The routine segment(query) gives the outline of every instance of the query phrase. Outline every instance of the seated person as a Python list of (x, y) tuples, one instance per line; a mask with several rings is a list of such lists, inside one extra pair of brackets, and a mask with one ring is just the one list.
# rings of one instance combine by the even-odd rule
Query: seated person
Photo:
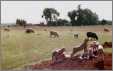
[[(71, 54), (71, 57), (75, 57), (73, 56), (78, 52), (82, 50), (84, 50), (85, 53), (87, 50), (87, 44), (89, 40), (88, 38), (85, 38), (83, 42), (80, 46), (73, 48), (73, 50)], [(86, 54), (87, 54), (87, 53), (86, 52)]]
[(97, 56), (99, 53), (97, 52), (102, 51), (103, 53), (103, 46), (99, 44), (100, 43), (96, 41), (92, 41), (92, 43), (88, 44), (90, 46), (86, 46), (86, 50), (85, 48), (84, 52), (80, 57), (80, 59), (91, 59), (97, 57)]
[(53, 52), (52, 55), (52, 63), (57, 63), (61, 62), (66, 58), (65, 53), (65, 48), (61, 48), (63, 49), (58, 49)]
[(88, 47), (89, 55), (89, 56), (93, 57), (97, 57), (98, 53), (100, 50), (103, 51), (103, 46), (98, 43), (100, 42), (95, 41), (93, 41), (92, 45), (91, 43), (89, 49)]

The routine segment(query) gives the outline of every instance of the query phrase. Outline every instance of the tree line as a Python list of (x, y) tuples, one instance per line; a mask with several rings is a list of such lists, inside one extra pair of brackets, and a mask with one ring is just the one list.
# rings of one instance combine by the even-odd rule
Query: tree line
[[(65, 19), (57, 18), (61, 15), (60, 14), (55, 8), (45, 8), (43, 11), (42, 19), (43, 18), (46, 20), (47, 24), (46, 25), (49, 26), (77, 26), (92, 25), (101, 25), (112, 24), (112, 21), (109, 21), (104, 19), (99, 21), (99, 19), (98, 15), (94, 12), (93, 12), (89, 9), (88, 8), (82, 9), (80, 4), (79, 6), (78, 4), (77, 9), (78, 10), (73, 10), (68, 12), (67, 15), (69, 17), (70, 21), (69, 21)], [(17, 25), (24, 26), (24, 28), (26, 24), (27, 26), (27, 22), (24, 20), (17, 19), (16, 22)], [(39, 25), (43, 26), (44, 25), (46, 24), (43, 23), (42, 21)]]

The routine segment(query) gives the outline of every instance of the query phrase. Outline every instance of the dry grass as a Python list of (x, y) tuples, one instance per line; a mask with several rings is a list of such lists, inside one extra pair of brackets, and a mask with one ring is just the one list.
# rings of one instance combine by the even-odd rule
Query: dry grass
[[(35, 31), (35, 33), (30, 34), (26, 34), (24, 29), (20, 27), (13, 28), (9, 28), (12, 30), (9, 32), (7, 32), (2, 30), (1, 33), (1, 41), (2, 57), (2, 64), (1, 64), (3, 69), (9, 69), (18, 68), (22, 68), (24, 65), (33, 63), (50, 58), (51, 58), (51, 54), (52, 50), (56, 48), (60, 48), (65, 47), (67, 51), (68, 52), (72, 52), (72, 48), (76, 46), (81, 44), (86, 36), (85, 34), (87, 31), (91, 31), (95, 32), (99, 35), (99, 39), (100, 43), (103, 43), (105, 41), (112, 41), (112, 32), (105, 32), (103, 31), (104, 27), (106, 27), (110, 28), (111, 31), (112, 27), (113, 26), (84, 26), (86, 27), (82, 26), (84, 27), (32, 27)], [(56, 31), (60, 34), (60, 38), (49, 38), (49, 31), (52, 30)], [(74, 39), (73, 37), (73, 33), (79, 33), (79, 37), (78, 39)], [(47, 29), (47, 31), (44, 31), (44, 29)], [(111, 51), (111, 49), (109, 50), (108, 48), (108, 51)], [(73, 31), (70, 31), (71, 30)]]

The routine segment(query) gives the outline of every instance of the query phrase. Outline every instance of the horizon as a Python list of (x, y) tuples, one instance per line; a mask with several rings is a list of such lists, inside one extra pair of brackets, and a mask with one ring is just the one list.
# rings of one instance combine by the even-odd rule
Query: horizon
[(37, 24), (43, 21), (45, 22), (47, 21), (43, 18), (41, 18), (42, 13), (45, 7), (46, 8), (54, 8), (60, 13), (60, 17), (59, 18), (68, 20), (69, 22), (70, 20), (68, 16), (67, 17), (67, 12), (71, 11), (75, 9), (77, 9), (77, 5), (81, 4), (81, 8), (83, 9), (87, 8), (90, 9), (90, 10), (98, 15), (99, 19), (100, 20), (104, 19), (112, 21), (112, 1), (1, 1), (1, 24), (9, 23), (12, 24), (10, 23), (15, 23), (17, 18), (26, 20), (29, 23)]

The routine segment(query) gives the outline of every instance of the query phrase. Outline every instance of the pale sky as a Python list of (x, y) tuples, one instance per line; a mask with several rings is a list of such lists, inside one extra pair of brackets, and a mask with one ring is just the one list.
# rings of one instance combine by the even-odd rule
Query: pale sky
[(68, 12), (74, 10), (72, 9), (77, 9), (77, 5), (81, 4), (81, 8), (88, 8), (92, 10), (92, 11), (97, 13), (99, 17), (100, 20), (104, 18), (104, 19), (111, 20), (112, 20), (112, 1), (1, 1), (1, 23), (15, 23), (16, 19), (19, 18), (24, 19), (29, 23), (34, 23), (34, 24), (38, 23), (42, 21), (45, 21), (45, 19), (42, 19), (41, 16), (44, 9), (45, 8), (55, 8), (59, 13), (60, 11), (60, 18), (64, 18), (68, 20), (70, 20), (68, 16), (67, 15)]

